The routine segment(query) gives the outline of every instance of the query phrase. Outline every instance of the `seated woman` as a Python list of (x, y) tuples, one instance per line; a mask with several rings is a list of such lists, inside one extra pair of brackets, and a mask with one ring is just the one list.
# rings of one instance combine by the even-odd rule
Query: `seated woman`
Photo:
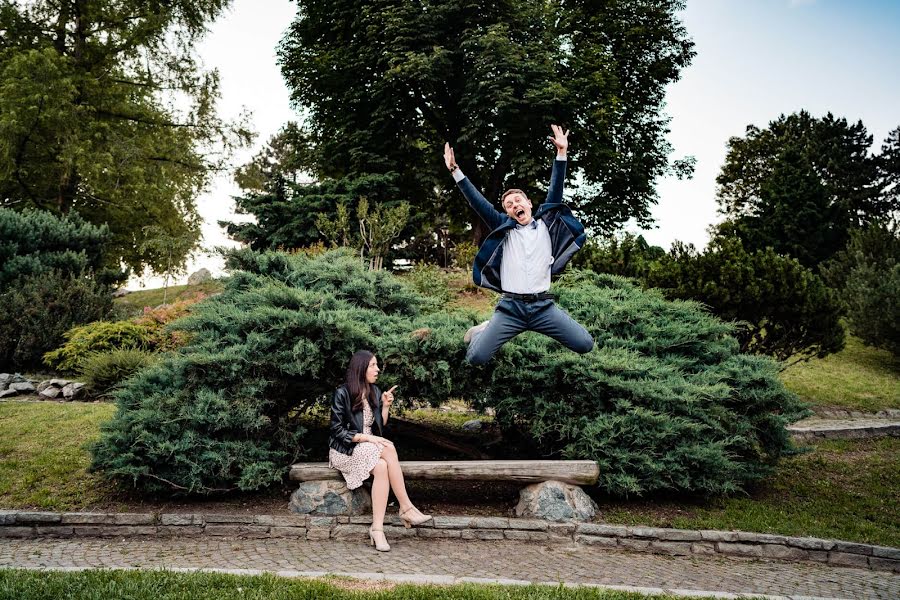
[[(371, 352), (360, 350), (353, 355), (346, 373), (346, 382), (335, 391), (332, 404), (329, 443), (329, 465), (341, 471), (349, 489), (358, 488), (371, 474), (375, 477), (372, 486), (372, 502), (373, 516), (369, 539), (379, 552), (391, 550), (382, 531), (389, 489), (393, 489), (400, 506), (399, 515), (407, 528), (427, 522), (432, 517), (424, 514), (414, 507), (407, 494), (396, 450), (392, 442), (380, 436), (388, 419), (395, 386), (382, 393), (375, 383), (380, 372), (376, 358)], [(379, 435), (372, 435), (373, 423)]]

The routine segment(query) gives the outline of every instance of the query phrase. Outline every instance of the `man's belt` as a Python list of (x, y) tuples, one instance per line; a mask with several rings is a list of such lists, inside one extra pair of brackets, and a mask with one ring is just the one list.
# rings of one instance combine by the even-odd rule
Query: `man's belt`
[(504, 292), (502, 297), (524, 302), (533, 302), (545, 300), (556, 300), (556, 296), (554, 294), (547, 292), (527, 294), (521, 294), (508, 292)]

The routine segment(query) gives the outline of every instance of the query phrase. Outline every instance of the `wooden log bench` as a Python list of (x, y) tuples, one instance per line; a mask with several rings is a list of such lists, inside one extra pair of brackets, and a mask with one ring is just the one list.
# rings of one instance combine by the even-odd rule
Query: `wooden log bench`
[[(507, 481), (529, 484), (553, 480), (576, 485), (592, 485), (597, 483), (599, 476), (599, 467), (596, 462), (588, 460), (469, 460), (465, 461), (400, 461), (404, 477), (408, 479), (448, 480)], [(325, 461), (318, 463), (298, 463), (291, 466), (290, 479), (294, 481), (341, 480), (342, 476), (338, 470), (329, 467)]]
[[(560, 483), (575, 486), (596, 484), (599, 478), (599, 467), (596, 462), (588, 460), (465, 460), (461, 461), (400, 461), (405, 479), (439, 480), (508, 481), (526, 485), (548, 482), (561, 482), (550, 484), (558, 489), (549, 495), (558, 501)], [(338, 470), (330, 468), (326, 462), (314, 463), (298, 463), (291, 466), (290, 480), (300, 482), (317, 482), (344, 481)], [(596, 505), (579, 490), (569, 489), (562, 494), (574, 512), (582, 512), (585, 504)], [(534, 503), (529, 501), (539, 497), (545, 498), (548, 491), (529, 493), (526, 486), (520, 494), (520, 506)], [(532, 514), (525, 508), (523, 516), (542, 516), (536, 511)], [(295, 508), (292, 500), (292, 511), (305, 512), (310, 508)], [(581, 500), (573, 501), (573, 495), (581, 496)]]

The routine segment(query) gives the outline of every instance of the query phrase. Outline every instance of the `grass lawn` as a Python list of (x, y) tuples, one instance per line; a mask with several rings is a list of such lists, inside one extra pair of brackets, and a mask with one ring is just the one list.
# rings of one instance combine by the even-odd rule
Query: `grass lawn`
[(132, 292), (115, 300), (116, 304), (134, 313), (140, 312), (145, 307), (155, 307), (163, 303), (164, 295), (167, 303), (190, 298), (199, 293), (211, 294), (221, 292), (225, 286), (218, 280), (211, 280), (200, 284), (169, 286), (165, 295), (163, 288), (147, 289)]
[[(180, 600), (188, 598), (195, 600), (262, 599), (273, 600), (294, 598), (380, 600), (491, 600), (495, 599), (516, 600), (610, 600), (675, 599), (669, 595), (647, 595), (591, 588), (564, 588), (560, 586), (510, 586), (469, 584), (446, 586), (397, 584), (335, 577), (319, 579), (297, 579), (281, 578), (271, 575), (242, 576), (214, 573), (180, 573), (161, 571), (94, 570), (68, 573), (0, 569), (0, 600), (34, 600), (50, 598), (65, 598), (69, 600), (93, 600), (97, 598), (127, 598), (131, 600)], [(691, 600), (683, 595), (678, 599)]]
[(5, 401), (0, 403), (0, 508), (36, 508), (45, 510), (66, 511), (77, 510), (102, 500), (108, 488), (95, 475), (86, 473), (90, 460), (85, 444), (98, 438), (100, 424), (112, 417), (116, 409), (113, 404), (74, 402), (70, 403)]
[(873, 411), (884, 409), (900, 409), (900, 357), (893, 356), (890, 352), (865, 346), (858, 338), (848, 335), (845, 349), (839, 353), (831, 355), (823, 359), (816, 359), (790, 367), (781, 376), (787, 387), (815, 406), (839, 408), (848, 410)]
[(697, 529), (731, 529), (788, 535), (829, 538), (900, 547), (900, 512), (897, 508), (897, 500), (900, 496), (900, 438), (882, 438), (871, 440), (832, 440), (819, 442), (812, 446), (813, 451), (784, 460), (775, 476), (747, 496), (717, 499), (703, 505), (686, 501), (620, 502), (600, 502), (603, 519), (608, 522)]

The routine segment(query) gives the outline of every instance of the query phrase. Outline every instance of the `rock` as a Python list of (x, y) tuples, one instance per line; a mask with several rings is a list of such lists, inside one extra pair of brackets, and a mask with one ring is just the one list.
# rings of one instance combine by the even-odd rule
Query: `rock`
[(587, 521), (593, 518), (598, 509), (597, 504), (579, 487), (556, 481), (548, 481), (527, 486), (520, 493), (520, 499), (515, 511), (517, 517), (537, 518), (552, 521)]
[(62, 388), (63, 388), (73, 382), (69, 381), (71, 380), (61, 379), (56, 378), (49, 380), (49, 384)]
[(62, 388), (62, 392), (65, 399), (70, 400), (77, 399), (85, 395), (86, 392), (84, 383), (76, 382), (72, 382)]
[(122, 297), (131, 293), (128, 289), (120, 288), (113, 292), (112, 296), (113, 298), (117, 298)]
[(13, 374), (5, 373), (0, 373), (0, 391), (7, 390), (11, 388), (13, 384), (22, 383), (31, 383), (18, 373)]
[(52, 399), (56, 398), (61, 394), (62, 390), (55, 386), (48, 386), (41, 390), (39, 385), (39, 395), (45, 398)]
[(210, 271), (206, 268), (202, 268), (197, 271), (191, 274), (188, 279), (188, 285), (197, 285), (203, 283), (212, 279), (212, 275)]
[(296, 491), (292, 494), (288, 509), (293, 512), (303, 514), (328, 515), (345, 515), (356, 516), (366, 514), (371, 511), (371, 498), (369, 492), (363, 486), (354, 490), (349, 490), (344, 481), (309, 481), (301, 483)]
[(476, 432), (481, 430), (483, 426), (482, 420), (477, 419), (473, 419), (465, 422), (462, 427), (464, 431), (471, 431)]
[(19, 393), (17, 390), (11, 389), (6, 389), (4, 390), (0, 390), (0, 398), (15, 396)]
[(13, 389), (20, 393), (30, 393), (36, 391), (35, 385), (28, 381), (18, 382), (9, 384), (9, 389)]

